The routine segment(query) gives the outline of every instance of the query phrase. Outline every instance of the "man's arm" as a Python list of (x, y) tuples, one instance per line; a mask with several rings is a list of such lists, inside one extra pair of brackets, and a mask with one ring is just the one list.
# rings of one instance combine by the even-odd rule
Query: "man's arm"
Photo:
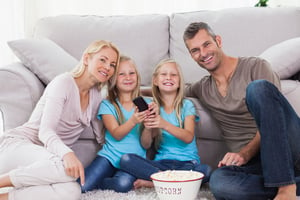
[(241, 165), (244, 164), (245, 164), (259, 152), (260, 146), (260, 135), (259, 131), (257, 131), (255, 136), (246, 146), (241, 149), (239, 153), (243, 159), (242, 161), (241, 159)]
[(218, 167), (232, 165), (242, 166), (241, 165), (245, 164), (259, 152), (260, 146), (260, 135), (259, 131), (257, 131), (255, 137), (245, 146), (237, 153), (230, 152), (225, 154), (225, 155), (221, 161), (219, 162)]

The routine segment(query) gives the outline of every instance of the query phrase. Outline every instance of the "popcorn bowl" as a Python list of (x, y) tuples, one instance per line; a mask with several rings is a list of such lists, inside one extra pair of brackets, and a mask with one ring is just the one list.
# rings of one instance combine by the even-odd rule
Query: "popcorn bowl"
[(198, 172), (194, 171), (182, 170), (168, 170), (166, 171), (158, 172), (151, 175), (151, 178), (154, 184), (155, 190), (160, 200), (192, 200), (196, 198), (203, 179), (205, 174)]

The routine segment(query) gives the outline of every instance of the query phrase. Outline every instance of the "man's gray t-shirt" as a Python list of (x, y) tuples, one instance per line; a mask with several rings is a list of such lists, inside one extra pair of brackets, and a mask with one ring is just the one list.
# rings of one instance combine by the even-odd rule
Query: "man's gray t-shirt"
[(248, 110), (245, 101), (246, 89), (249, 83), (255, 80), (264, 79), (270, 81), (280, 89), (280, 83), (279, 78), (275, 72), (273, 72), (268, 62), (258, 57), (239, 57), (237, 67), (229, 83), (227, 93), (225, 97), (220, 94), (218, 90), (215, 82), (212, 76), (207, 76), (186, 88), (186, 96), (198, 98), (203, 105), (208, 108), (212, 115), (218, 122), (222, 130), (225, 141), (231, 151), (237, 152), (244, 146), (250, 142), (254, 137), (257, 131), (257, 127), (255, 122)]

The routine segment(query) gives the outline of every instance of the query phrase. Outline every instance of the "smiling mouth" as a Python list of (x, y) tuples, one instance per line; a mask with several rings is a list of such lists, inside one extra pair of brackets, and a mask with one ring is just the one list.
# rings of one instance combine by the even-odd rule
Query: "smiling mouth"
[(108, 76), (108, 74), (104, 72), (100, 71), (99, 72), (100, 74), (106, 77)]
[(213, 57), (214, 56), (207, 56), (209, 57), (204, 57), (206, 58), (199, 60), (202, 62), (206, 63), (211, 61)]
[(173, 86), (175, 84), (168, 82), (164, 83), (163, 84), (163, 85), (168, 86)]

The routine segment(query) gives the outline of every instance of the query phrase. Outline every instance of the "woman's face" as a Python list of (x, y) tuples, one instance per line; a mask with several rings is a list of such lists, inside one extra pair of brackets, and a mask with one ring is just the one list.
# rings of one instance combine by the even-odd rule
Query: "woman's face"
[(132, 92), (136, 88), (138, 79), (135, 67), (134, 67), (132, 62), (129, 60), (125, 60), (127, 61), (122, 61), (120, 64), (119, 69), (116, 75), (117, 77), (117, 86), (119, 91), (128, 92)]
[(96, 78), (98, 82), (105, 82), (111, 78), (111, 77), (114, 73), (116, 69), (118, 56), (117, 52), (113, 49), (109, 47), (105, 47), (96, 53), (86, 57), (88, 58), (85, 60), (85, 64), (88, 66), (88, 70), (90, 74), (91, 74)]

